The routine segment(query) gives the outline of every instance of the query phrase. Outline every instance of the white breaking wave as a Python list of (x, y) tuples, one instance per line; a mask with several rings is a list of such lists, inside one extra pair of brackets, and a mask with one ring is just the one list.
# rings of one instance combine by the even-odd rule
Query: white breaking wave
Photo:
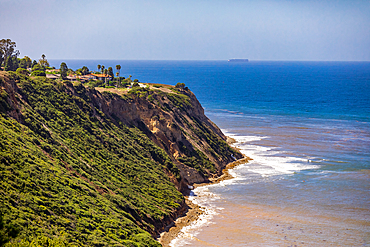
[[(309, 162), (313, 158), (304, 158), (285, 155), (283, 151), (278, 151), (276, 147), (269, 147), (252, 144), (250, 142), (254, 142), (269, 138), (268, 136), (240, 136), (230, 133), (227, 134), (237, 142), (233, 144), (245, 155), (252, 158), (253, 160), (248, 162), (248, 166), (244, 166), (240, 169), (246, 169), (251, 172), (259, 174), (264, 177), (268, 176), (275, 175), (291, 174), (298, 171), (309, 169), (315, 169), (320, 167)], [(236, 177), (239, 177), (238, 172), (239, 168), (234, 171), (236, 173)]]
[(222, 208), (213, 206), (212, 203), (214, 201), (220, 199), (219, 196), (209, 191), (208, 186), (202, 186), (194, 189), (189, 197), (189, 200), (203, 208), (204, 213), (200, 215), (198, 219), (190, 224), (190, 225), (182, 228), (179, 234), (176, 238), (171, 241), (169, 245), (172, 247), (176, 247), (183, 246), (188, 244), (190, 240), (194, 239), (196, 235), (200, 232), (202, 227), (212, 224), (211, 220), (215, 214), (216, 216)]
[(291, 156), (285, 156), (283, 151), (273, 151), (274, 148), (258, 146), (254, 145), (240, 145), (238, 147), (242, 153), (254, 159), (248, 163), (254, 166), (249, 166), (248, 170), (259, 174), (263, 176), (279, 175), (286, 174), (290, 174), (298, 171), (310, 169), (315, 169), (320, 166), (314, 165), (310, 162), (310, 158), (303, 158)]
[(170, 246), (173, 247), (179, 247), (189, 244), (191, 240), (195, 239), (203, 227), (212, 224), (212, 218), (221, 212), (222, 208), (215, 206), (213, 202), (220, 199), (220, 196), (210, 191), (209, 188), (219, 186), (228, 186), (245, 179), (245, 171), (259, 174), (263, 177), (266, 177), (276, 175), (291, 174), (301, 170), (318, 168), (320, 166), (314, 165), (309, 160), (313, 158), (304, 158), (289, 156), (285, 156), (283, 151), (273, 150), (277, 147), (269, 147), (252, 144), (250, 142), (256, 142), (270, 137), (266, 136), (257, 136), (253, 135), (247, 136), (241, 136), (231, 133), (226, 130), (222, 130), (226, 135), (232, 138), (237, 142), (232, 145), (239, 149), (245, 155), (253, 159), (247, 163), (236, 167), (228, 171), (233, 178), (228, 180), (224, 180), (218, 183), (204, 186), (196, 188), (188, 198), (194, 203), (204, 208), (204, 213), (195, 221), (190, 225), (183, 228), (177, 237), (171, 241)]
[(232, 145), (238, 145), (249, 142), (255, 141), (259, 141), (263, 139), (268, 138), (268, 136), (242, 136), (232, 133), (228, 132), (228, 130), (222, 130), (222, 131), (225, 135), (230, 137), (234, 139), (235, 139), (236, 143)]

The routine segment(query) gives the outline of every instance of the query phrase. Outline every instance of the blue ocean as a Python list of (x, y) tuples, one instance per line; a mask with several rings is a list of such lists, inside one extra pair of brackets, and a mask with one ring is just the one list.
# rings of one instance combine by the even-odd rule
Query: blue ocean
[[(158, 61), (66, 60), (67, 66), (76, 69), (86, 65), (91, 70), (97, 70), (97, 65), (102, 64), (106, 67), (121, 64), (121, 76), (129, 76), (142, 82), (161, 83), (174, 85), (178, 82), (185, 83), (195, 94), (205, 109), (206, 115), (221, 128), (224, 133), (235, 140), (234, 145), (253, 160), (232, 170), (233, 179), (218, 184), (196, 188), (190, 199), (204, 208), (206, 212), (196, 223), (183, 229), (179, 237), (172, 242), (171, 246), (370, 246), (370, 62), (307, 62), (255, 61), (236, 63), (224, 61)], [(51, 66), (59, 67), (61, 60), (51, 60)]]

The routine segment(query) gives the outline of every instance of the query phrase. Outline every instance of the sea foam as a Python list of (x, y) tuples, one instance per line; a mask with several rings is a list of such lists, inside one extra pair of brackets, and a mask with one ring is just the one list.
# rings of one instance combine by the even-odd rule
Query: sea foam
[(170, 247), (177, 247), (187, 245), (189, 241), (195, 239), (197, 234), (201, 231), (201, 228), (213, 223), (211, 221), (214, 215), (217, 215), (224, 208), (216, 207), (211, 202), (221, 199), (218, 195), (209, 191), (208, 186), (203, 186), (195, 189), (191, 191), (190, 195), (188, 198), (191, 202), (203, 208), (203, 214), (200, 215), (198, 219), (187, 226), (183, 227), (177, 237), (170, 242)]
[(246, 135), (239, 135), (231, 133), (226, 130), (222, 130), (226, 135), (232, 138), (237, 142), (231, 144), (236, 147), (245, 155), (253, 159), (246, 164), (242, 164), (228, 171), (233, 178), (232, 179), (224, 180), (218, 183), (199, 187), (193, 190), (189, 196), (189, 200), (203, 208), (204, 213), (200, 215), (198, 219), (182, 229), (177, 237), (171, 241), (170, 246), (175, 247), (185, 246), (195, 239), (203, 227), (212, 224), (212, 220), (214, 216), (221, 213), (223, 208), (219, 207), (216, 207), (214, 202), (221, 199), (220, 195), (214, 193), (209, 190), (213, 187), (224, 186), (230, 186), (237, 183), (243, 183), (243, 181), (250, 172), (258, 174), (263, 177), (267, 177), (273, 175), (278, 175), (294, 173), (294, 172), (306, 169), (313, 169), (319, 167), (309, 162), (309, 159), (284, 155), (284, 152), (276, 150), (276, 147), (267, 147), (258, 145), (258, 141), (268, 138), (268, 136)]
[(291, 174), (298, 171), (310, 169), (315, 169), (319, 167), (318, 165), (313, 165), (310, 161), (314, 157), (305, 157), (305, 158), (288, 155), (283, 151), (277, 150), (277, 147), (270, 147), (258, 145), (258, 141), (269, 138), (268, 136), (246, 135), (239, 135), (232, 133), (228, 132), (228, 130), (223, 130), (224, 134), (225, 133), (236, 141), (233, 145), (239, 149), (243, 154), (253, 159), (254, 160), (249, 161), (248, 165), (243, 166), (239, 169), (236, 169), (232, 171), (235, 175), (234, 177), (240, 177), (239, 170), (247, 169), (250, 173), (251, 172), (257, 173), (264, 177), (274, 175)]

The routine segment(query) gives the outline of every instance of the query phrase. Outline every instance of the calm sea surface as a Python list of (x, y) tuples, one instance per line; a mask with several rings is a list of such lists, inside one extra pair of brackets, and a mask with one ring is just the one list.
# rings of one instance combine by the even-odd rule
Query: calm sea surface
[[(253, 160), (233, 170), (234, 179), (196, 189), (191, 199), (206, 208), (207, 212), (199, 221), (184, 229), (180, 237), (172, 241), (172, 246), (370, 246), (370, 62), (265, 62), (229, 63), (224, 61), (97, 61), (66, 60), (67, 66), (76, 69), (85, 65), (95, 71), (98, 64), (115, 67), (116, 63), (122, 66), (121, 75), (126, 77), (130, 75), (142, 82), (155, 82), (169, 84), (184, 83), (194, 92), (205, 109), (206, 115), (226, 133), (237, 141), (236, 146)], [(61, 60), (51, 60), (51, 66), (59, 67)]]

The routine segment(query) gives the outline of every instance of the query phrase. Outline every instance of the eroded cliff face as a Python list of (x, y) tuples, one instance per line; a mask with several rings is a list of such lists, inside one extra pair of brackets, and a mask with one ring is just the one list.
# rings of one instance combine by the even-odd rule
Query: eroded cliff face
[[(241, 154), (226, 143), (226, 138), (219, 128), (204, 114), (204, 110), (194, 94), (190, 90), (178, 89), (172, 86), (164, 85), (158, 88), (153, 87), (137, 88), (128, 93), (124, 92), (113, 93), (101, 88), (97, 90), (85, 87), (81, 84), (77, 87), (68, 82), (67, 92), (79, 97), (83, 94), (88, 95), (93, 112), (100, 111), (115, 122), (121, 122), (127, 125), (136, 127), (144, 133), (157, 145), (165, 151), (180, 170), (181, 181), (177, 181), (171, 172), (166, 171), (175, 185), (181, 191), (186, 190), (188, 184), (207, 182), (209, 178), (221, 175), (222, 171), (228, 163), (232, 162), (236, 159), (242, 158)], [(9, 92), (9, 115), (22, 123), (22, 115), (19, 108), (18, 101), (15, 96), (17, 90), (16, 82), (6, 79), (9, 82), (4, 84), (4, 92)], [(4, 72), (3, 77), (8, 77)], [(97, 119), (101, 114), (96, 114)]]
[[(90, 88), (78, 83), (55, 81), (40, 77), (32, 78), (12, 73), (0, 72), (0, 135), (2, 139), (0, 161), (1, 180), (0, 185), (0, 202), (10, 222), (22, 221), (24, 234), (19, 239), (27, 238), (33, 231), (51, 235), (50, 225), (68, 233), (68, 242), (75, 240), (74, 232), (83, 231), (77, 238), (82, 244), (89, 235), (111, 246), (118, 238), (121, 244), (127, 241), (141, 242), (143, 235), (139, 228), (155, 237), (169, 224), (187, 209), (183, 195), (189, 191), (188, 184), (207, 182), (209, 178), (220, 175), (227, 164), (243, 156), (238, 151), (231, 148), (219, 128), (204, 115), (204, 110), (191, 91), (164, 85), (133, 88), (129, 92), (116, 89)], [(117, 233), (113, 241), (108, 235), (101, 232), (101, 218), (109, 219), (111, 228)], [(37, 225), (34, 221), (28, 221), (33, 217), (41, 217), (44, 226)], [(1, 194), (3, 187), (9, 193)], [(121, 222), (128, 222), (125, 226), (121, 226)], [(92, 215), (90, 209), (96, 212)]]
[(180, 190), (184, 189), (183, 185), (207, 182), (210, 177), (219, 176), (227, 164), (243, 156), (237, 151), (231, 148), (226, 142), (226, 138), (219, 128), (204, 114), (204, 110), (195, 96), (191, 91), (163, 85), (163, 88), (140, 88), (135, 94), (121, 95), (105, 92), (101, 89), (102, 93), (95, 90), (90, 90), (89, 93), (93, 105), (109, 116), (113, 119), (138, 128), (142, 131), (155, 143), (169, 154), (172, 160), (180, 169), (182, 180), (180, 184), (173, 180)]

